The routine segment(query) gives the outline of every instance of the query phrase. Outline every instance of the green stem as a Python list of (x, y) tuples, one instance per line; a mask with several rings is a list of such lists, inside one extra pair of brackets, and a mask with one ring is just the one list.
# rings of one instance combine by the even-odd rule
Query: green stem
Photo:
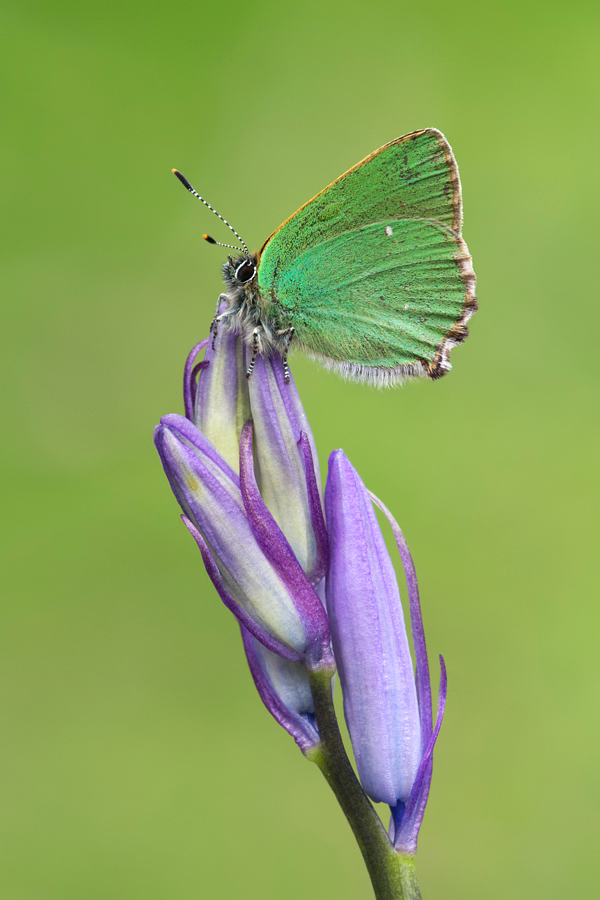
[(334, 708), (331, 687), (331, 673), (323, 671), (312, 672), (308, 672), (314, 703), (315, 715), (320, 735), (320, 743), (306, 755), (318, 765), (336, 796), (349, 822), (364, 858), (377, 900), (422, 900), (414, 870), (414, 858), (395, 851), (376, 812), (360, 784), (345, 751)]

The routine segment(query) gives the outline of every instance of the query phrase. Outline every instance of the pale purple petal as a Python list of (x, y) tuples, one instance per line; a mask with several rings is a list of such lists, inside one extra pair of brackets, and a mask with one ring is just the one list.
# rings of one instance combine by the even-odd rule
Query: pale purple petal
[(254, 473), (252, 450), (252, 421), (244, 425), (240, 445), (240, 486), (244, 505), (250, 526), (258, 544), (267, 559), (275, 569), (293, 597), (307, 635), (307, 639), (316, 649), (328, 646), (330, 639), (329, 627), (326, 614), (320, 599), (296, 558), (289, 544), (266, 505), (258, 489)]
[(435, 728), (432, 734), (420, 764), (411, 794), (407, 802), (403, 817), (396, 830), (394, 842), (396, 850), (412, 855), (416, 854), (418, 837), (428, 799), (431, 781), (434, 748), (442, 724), (447, 694), (447, 677), (444, 659), (440, 655), (440, 681), (438, 697), (438, 707)]
[(196, 393), (196, 375), (199, 368), (194, 366), (194, 362), (199, 352), (208, 344), (208, 338), (206, 338), (196, 344), (189, 353), (184, 368), (183, 386), (185, 415), (188, 419), (192, 420)]
[(280, 725), (286, 729), (305, 753), (314, 748), (319, 741), (319, 736), (314, 723), (312, 696), (305, 667), (299, 662), (290, 662), (271, 652), (259, 642), (242, 625), (241, 633), (251, 673), (260, 696), (268, 710)]
[(198, 384), (198, 377), (201, 371), (207, 368), (209, 364), (206, 360), (202, 360), (194, 366), (191, 373), (190, 384), (191, 403), (192, 415), (186, 417), (193, 421), (193, 411), (195, 406)]
[(329, 564), (329, 547), (321, 496), (321, 486), (318, 477), (318, 463), (316, 463), (309, 437), (305, 432), (301, 432), (298, 445), (302, 458), (305, 472), (309, 512), (312, 528), (314, 535), (316, 552), (312, 568), (306, 571), (312, 583), (316, 585), (325, 577)]
[(431, 738), (432, 728), (432, 704), (429, 665), (420, 602), (417, 578), (413, 560), (408, 545), (399, 525), (385, 504), (370, 491), (370, 497), (386, 516), (392, 528), (397, 544), (406, 577), (410, 608), (412, 637), (415, 654), (417, 689), (420, 713), (422, 746), (426, 748)]
[(245, 350), (242, 342), (235, 333), (226, 330), (222, 327), (219, 331), (213, 348), (211, 339), (206, 349), (204, 361), (206, 365), (200, 375), (195, 400), (194, 412), (192, 417), (195, 425), (212, 443), (233, 469), (237, 472), (239, 459), (239, 442), (242, 426), (250, 416), (247, 382), (245, 375)]
[(343, 452), (339, 450), (331, 454), (325, 499), (331, 558), (327, 581), (327, 604), (344, 700), (344, 709), (362, 785), (372, 799), (393, 805), (409, 797), (421, 756), (420, 724), (412, 663), (395, 573), (366, 488)]
[(185, 417), (177, 414), (167, 414), (161, 418), (160, 425), (156, 428), (167, 427), (173, 431), (183, 443), (198, 452), (218, 468), (228, 480), (239, 487), (239, 477), (236, 470), (232, 468), (210, 441), (196, 426)]
[(250, 404), (254, 427), (254, 451), (257, 480), (262, 497), (285, 535), (302, 567), (310, 576), (313, 581), (318, 557), (322, 557), (322, 548), (318, 546), (312, 525), (311, 504), (308, 494), (304, 454), (300, 452), (298, 444), (303, 431), (313, 451), (313, 465), (316, 469), (315, 479), (320, 500), (322, 492), (316, 452), (306, 417), (293, 382), (285, 383), (283, 375), (283, 359), (277, 354), (270, 358), (258, 357), (249, 384)]
[(307, 436), (310, 444), (315, 470), (316, 479), (322, 499), (321, 476), (316, 445), (312, 431), (291, 371), (289, 383), (286, 384), (282, 362), (278, 361), (273, 364), (273, 374), (280, 394), (284, 401), (286, 412), (292, 425), (294, 435), (299, 436), (303, 431)]
[(275, 654), (288, 660), (298, 661), (302, 658), (302, 654), (296, 652), (287, 647), (273, 637), (253, 620), (239, 602), (233, 598), (227, 590), (213, 557), (203, 537), (186, 515), (181, 515), (182, 520), (199, 548), (208, 574), (225, 606), (238, 618), (240, 625), (257, 638), (267, 648)]

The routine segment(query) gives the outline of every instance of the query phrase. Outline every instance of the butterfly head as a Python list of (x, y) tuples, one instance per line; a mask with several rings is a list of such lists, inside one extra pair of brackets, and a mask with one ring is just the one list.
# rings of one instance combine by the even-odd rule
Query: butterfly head
[(252, 282), (256, 275), (257, 269), (257, 261), (254, 255), (248, 254), (233, 260), (230, 255), (223, 267), (223, 274), (225, 282), (231, 287), (242, 287)]

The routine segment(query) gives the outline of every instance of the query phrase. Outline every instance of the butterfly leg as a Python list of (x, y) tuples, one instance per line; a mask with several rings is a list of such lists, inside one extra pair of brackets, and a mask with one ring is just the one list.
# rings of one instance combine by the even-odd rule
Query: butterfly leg
[(211, 324), (211, 328), (213, 328), (213, 332), (212, 349), (215, 350), (215, 341), (217, 336), (218, 328), (219, 323), (224, 319), (229, 316), (235, 314), (236, 310), (231, 309), (219, 315), (213, 319), (213, 323)]
[(252, 375), (257, 355), (259, 351), (260, 347), (260, 328), (256, 327), (253, 332), (252, 343), (252, 347), (253, 349), (251, 361), (248, 367), (246, 374), (246, 378), (250, 379)]
[(208, 333), (213, 332), (212, 349), (215, 350), (215, 342), (217, 335), (217, 327), (218, 323), (229, 311), (219, 316), (219, 310), (220, 306), (223, 301), (227, 302), (229, 298), (226, 294), (223, 293), (218, 296), (215, 313)]
[(284, 379), (285, 383), (290, 383), (290, 373), (288, 363), (288, 356), (289, 348), (293, 339), (295, 330), (293, 326), (283, 333), (285, 340), (285, 347), (283, 357), (283, 363)]

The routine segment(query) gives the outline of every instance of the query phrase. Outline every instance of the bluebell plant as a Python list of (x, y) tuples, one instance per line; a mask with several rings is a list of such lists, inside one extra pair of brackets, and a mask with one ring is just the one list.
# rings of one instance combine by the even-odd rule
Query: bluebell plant
[[(155, 429), (154, 440), (171, 487), (182, 510), (181, 518), (200, 549), (205, 568), (223, 603), (237, 616), (252, 678), (265, 707), (323, 773), (347, 817), (365, 859), (377, 899), (420, 898), (414, 867), (418, 836), (429, 792), (434, 747), (442, 721), (446, 695), (446, 672), (442, 656), (437, 715), (433, 717), (429, 668), (416, 575), (410, 551), (398, 524), (383, 503), (368, 491), (342, 449), (331, 454), (324, 496), (315, 442), (293, 378), (277, 354), (259, 357), (249, 380), (245, 344), (231, 331), (195, 345), (184, 366), (184, 415), (166, 415)], [(406, 577), (414, 660), (411, 653), (396, 574), (375, 512), (377, 506), (391, 525)], [(338, 670), (345, 715), (359, 777), (346, 754), (333, 703), (332, 678)], [(387, 829), (370, 801), (388, 804), (391, 814)]]

